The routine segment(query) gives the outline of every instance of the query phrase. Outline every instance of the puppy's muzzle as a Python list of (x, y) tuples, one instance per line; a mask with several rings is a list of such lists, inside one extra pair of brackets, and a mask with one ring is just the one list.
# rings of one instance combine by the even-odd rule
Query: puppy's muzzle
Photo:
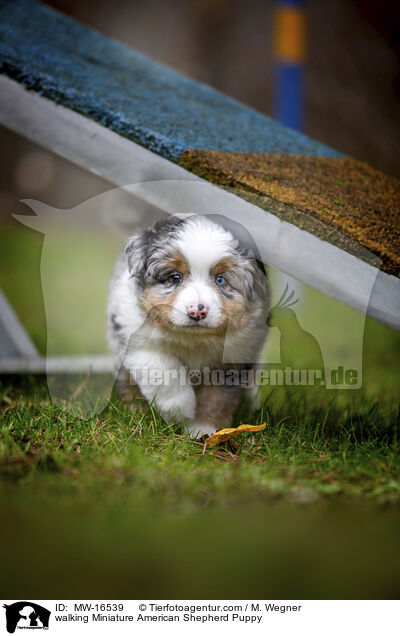
[(193, 320), (197, 322), (207, 317), (208, 311), (208, 307), (203, 304), (193, 304), (188, 306), (187, 311), (187, 315)]

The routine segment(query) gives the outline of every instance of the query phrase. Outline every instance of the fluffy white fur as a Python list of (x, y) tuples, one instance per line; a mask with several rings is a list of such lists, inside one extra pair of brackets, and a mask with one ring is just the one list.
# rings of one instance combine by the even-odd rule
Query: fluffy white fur
[[(124, 255), (119, 259), (111, 282), (108, 308), (109, 322), (109, 344), (115, 356), (116, 369), (125, 369), (148, 402), (153, 402), (164, 417), (183, 424), (191, 435), (210, 435), (222, 425), (229, 425), (232, 411), (238, 400), (227, 389), (221, 388), (221, 401), (217, 389), (212, 389), (212, 393), (198, 393), (189, 381), (182, 383), (182, 367), (186, 367), (186, 373), (193, 369), (247, 368), (257, 361), (266, 336), (267, 290), (265, 276), (258, 267), (253, 253), (243, 247), (232, 233), (206, 217), (194, 216), (175, 217), (129, 239)], [(173, 286), (169, 278), (162, 280), (163, 266), (177, 257), (187, 265), (180, 284)], [(167, 385), (153, 386), (143, 380), (150, 370), (175, 370), (178, 376)], [(225, 259), (234, 261), (233, 271), (225, 274), (234, 281), (220, 289), (216, 284), (213, 268)], [(207, 316), (196, 323), (188, 314), (188, 307), (201, 303), (208, 308)], [(228, 413), (218, 414), (219, 403)], [(226, 319), (227, 312), (235, 316), (234, 320)], [(158, 323), (158, 315), (165, 317), (164, 323)], [(209, 415), (212, 401), (215, 417)]]

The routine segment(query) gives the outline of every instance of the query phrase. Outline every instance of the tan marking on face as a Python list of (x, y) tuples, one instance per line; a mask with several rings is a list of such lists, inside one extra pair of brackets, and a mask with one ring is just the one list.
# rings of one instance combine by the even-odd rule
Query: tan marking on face
[(218, 335), (223, 335), (227, 333), (227, 331), (235, 331), (244, 327), (249, 321), (250, 317), (245, 299), (241, 295), (237, 294), (234, 299), (229, 299), (222, 295), (220, 295), (221, 301), (221, 314), (219, 324), (217, 329), (218, 331)]
[(174, 327), (172, 319), (172, 307), (176, 296), (176, 292), (172, 292), (169, 296), (166, 297), (159, 294), (155, 288), (146, 288), (142, 296), (141, 301), (142, 307), (147, 314), (147, 318), (149, 322), (165, 330), (169, 330)]
[[(246, 325), (248, 321), (248, 318), (246, 310), (246, 301), (241, 295), (236, 294), (234, 299), (228, 299), (220, 292), (221, 305), (222, 303), (220, 320), (217, 329), (218, 335), (224, 335), (228, 331), (234, 331)], [(213, 278), (220, 274), (224, 274), (234, 267), (235, 263), (233, 259), (229, 257), (225, 257), (216, 263), (211, 270), (211, 274)]]
[(184, 275), (188, 273), (188, 265), (186, 261), (182, 255), (178, 252), (166, 260), (166, 265), (170, 267), (174, 271), (180, 273)]
[(214, 277), (220, 274), (222, 274), (226, 272), (234, 266), (234, 262), (231, 258), (227, 257), (225, 257), (219, 261), (212, 267), (211, 271), (211, 275)]

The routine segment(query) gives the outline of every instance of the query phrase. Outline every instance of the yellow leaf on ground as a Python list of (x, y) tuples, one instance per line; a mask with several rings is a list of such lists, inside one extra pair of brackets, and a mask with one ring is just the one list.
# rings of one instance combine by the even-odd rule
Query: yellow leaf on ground
[(236, 428), (228, 428), (222, 429), (218, 431), (211, 436), (206, 440), (205, 444), (207, 448), (212, 448), (217, 445), (228, 440), (233, 437), (245, 432), (256, 432), (266, 429), (266, 423), (259, 425), (242, 425)]

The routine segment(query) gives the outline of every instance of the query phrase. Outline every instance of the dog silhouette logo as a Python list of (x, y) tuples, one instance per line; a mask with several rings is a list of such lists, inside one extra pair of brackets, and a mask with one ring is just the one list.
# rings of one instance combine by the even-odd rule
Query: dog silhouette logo
[(51, 612), (45, 608), (35, 603), (28, 601), (20, 601), (9, 605), (3, 605), (6, 611), (6, 623), (7, 631), (12, 634), (17, 629), (48, 629), (50, 616)]

